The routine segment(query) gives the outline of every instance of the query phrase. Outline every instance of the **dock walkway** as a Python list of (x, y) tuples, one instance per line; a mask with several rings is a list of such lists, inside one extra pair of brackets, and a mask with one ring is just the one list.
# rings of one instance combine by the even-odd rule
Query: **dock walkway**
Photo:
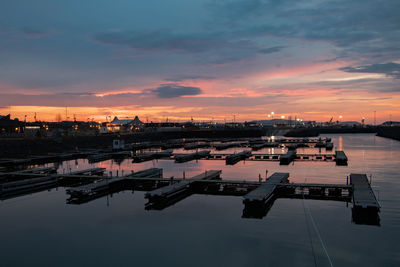
[(348, 164), (348, 159), (345, 153), (343, 152), (345, 151), (336, 151), (335, 154), (336, 165), (340, 165), (347, 166)]
[(187, 193), (191, 188), (192, 183), (196, 182), (196, 180), (208, 180), (219, 179), (220, 175), (222, 171), (220, 170), (210, 170), (198, 175), (191, 178), (190, 179), (180, 180), (180, 182), (174, 183), (167, 186), (162, 187), (152, 191), (145, 194), (145, 198), (149, 199), (149, 203), (150, 202), (166, 201), (178, 195)]
[(267, 180), (254, 190), (249, 193), (243, 197), (243, 203), (247, 206), (251, 205), (252, 206), (258, 206), (263, 205), (268, 202), (273, 198), (274, 198), (274, 193), (277, 187), (277, 185), (275, 184), (286, 183), (288, 182), (289, 173), (273, 173)]
[(350, 184), (353, 188), (353, 203), (355, 208), (360, 209), (375, 211), (380, 211), (380, 206), (377, 200), (368, 180), (366, 174), (350, 174)]
[(71, 195), (71, 197), (80, 197), (89, 196), (94, 194), (98, 194), (99, 192), (106, 191), (113, 187), (130, 179), (134, 178), (147, 177), (151, 178), (152, 177), (158, 177), (162, 176), (162, 169), (155, 168), (151, 168), (124, 176), (112, 178), (107, 178), (85, 185), (73, 188), (66, 189), (67, 194)]

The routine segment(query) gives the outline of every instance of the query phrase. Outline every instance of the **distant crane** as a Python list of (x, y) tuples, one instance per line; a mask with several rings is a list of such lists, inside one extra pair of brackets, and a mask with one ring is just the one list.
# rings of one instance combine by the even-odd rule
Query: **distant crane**
[(329, 120), (328, 124), (331, 124), (333, 120), (333, 117), (331, 117), (330, 122)]

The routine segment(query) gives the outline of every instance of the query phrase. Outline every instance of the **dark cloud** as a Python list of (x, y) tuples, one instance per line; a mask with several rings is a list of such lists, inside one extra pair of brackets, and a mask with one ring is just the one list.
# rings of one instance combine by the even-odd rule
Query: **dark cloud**
[(357, 101), (355, 102), (362, 101), (383, 101), (388, 100), (393, 98), (390, 97), (379, 97), (375, 98), (339, 98), (331, 101)]
[(25, 27), (20, 29), (20, 30), (26, 37), (33, 38), (39, 38), (44, 36), (48, 34), (48, 32), (41, 30), (28, 27)]
[(145, 55), (150, 54), (147, 52), (167, 52), (184, 53), (192, 55), (201, 64), (223, 64), (236, 61), (240, 61), (256, 57), (257, 51), (261, 50), (260, 45), (246, 37), (242, 36), (235, 36), (234, 34), (227, 32), (209, 31), (201, 33), (197, 32), (189, 33), (176, 33), (166, 30), (158, 30), (154, 31), (111, 31), (95, 34), (92, 38), (96, 41), (108, 45), (117, 45), (123, 47), (127, 47)]
[(201, 75), (177, 75), (177, 76), (164, 79), (166, 80), (164, 81), (179, 82), (189, 80), (212, 80), (217, 78), (213, 76)]
[(141, 50), (156, 50), (177, 51), (193, 53), (199, 53), (226, 47), (235, 47), (243, 45), (239, 43), (230, 42), (221, 37), (221, 35), (216, 33), (200, 34), (181, 34), (175, 33), (165, 30), (158, 30), (156, 31), (148, 31), (144, 32), (132, 31), (112, 31), (95, 34), (93, 38), (97, 41), (105, 44), (127, 46), (134, 49)]
[(159, 87), (155, 89), (150, 89), (151, 92), (157, 95), (157, 97), (162, 98), (173, 98), (177, 97), (194, 95), (198, 95), (202, 93), (201, 89), (197, 87), (192, 87), (176, 85), (167, 84)]
[(399, 31), (400, 25), (400, 1), (391, 1), (384, 4), (378, 1), (352, 0), (305, 1), (283, 0), (235, 0), (233, 1), (211, 1), (207, 6), (213, 15), (210, 25), (219, 25), (228, 29), (235, 29), (235, 32), (241, 36), (264, 38), (272, 37), (305, 39), (306, 40), (326, 41), (340, 48), (336, 53), (340, 56), (344, 56), (360, 59), (360, 54), (369, 58), (374, 57), (386, 61), (395, 54), (395, 58), (399, 58), (399, 51), (385, 48), (392, 47), (400, 47), (400, 35)]
[(265, 48), (258, 50), (259, 53), (266, 54), (275, 53), (280, 51), (284, 48), (286, 47), (283, 46), (275, 46), (273, 47)]
[(362, 66), (354, 67), (347, 67), (341, 68), (339, 69), (346, 72), (355, 73), (373, 73), (384, 74), (390, 77), (391, 77), (399, 79), (400, 77), (400, 64), (391, 62), (387, 63), (381, 64), (374, 64)]

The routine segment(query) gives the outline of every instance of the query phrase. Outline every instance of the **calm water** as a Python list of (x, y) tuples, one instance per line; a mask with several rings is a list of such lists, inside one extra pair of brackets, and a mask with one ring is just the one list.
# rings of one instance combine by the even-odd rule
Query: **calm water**
[[(291, 182), (346, 183), (346, 176), (353, 172), (372, 174), (372, 183), (382, 206), (380, 214), (381, 226), (355, 225), (351, 219), (351, 204), (333, 201), (278, 199), (264, 219), (241, 219), (243, 206), (241, 197), (194, 195), (162, 211), (144, 211), (144, 192), (125, 191), (81, 205), (67, 205), (65, 189), (60, 188), (11, 199), (0, 202), (1, 266), (227, 266), (330, 266), (329, 258), (334, 266), (400, 266), (400, 246), (397, 241), (400, 234), (400, 177), (399, 173), (400, 142), (364, 134), (354, 135), (330, 135), (337, 147), (342, 146), (349, 158), (349, 167), (335, 166), (335, 162), (297, 162), (293, 165), (279, 166), (279, 162), (241, 162), (233, 166), (225, 166), (225, 161), (201, 161), (178, 164), (165, 160), (134, 164), (127, 160), (119, 165), (111, 161), (91, 165), (85, 160), (64, 162), (60, 167), (59, 172), (98, 166), (105, 167), (115, 175), (117, 170), (120, 174), (152, 167), (164, 168), (164, 177), (181, 177), (183, 172), (189, 177), (209, 169), (223, 169), (222, 179), (257, 180), (260, 173), (264, 178), (266, 169), (269, 175), (277, 171), (290, 173)], [(304, 153), (314, 153), (319, 150), (304, 149)], [(266, 148), (258, 153), (272, 151)], [(320, 236), (327, 252), (322, 247)], [(284, 152), (276, 148), (275, 153)]]

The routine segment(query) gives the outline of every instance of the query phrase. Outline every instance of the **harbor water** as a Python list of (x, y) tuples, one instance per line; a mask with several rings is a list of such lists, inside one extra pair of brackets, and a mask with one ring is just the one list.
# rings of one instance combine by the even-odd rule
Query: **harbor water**
[[(66, 161), (59, 165), (58, 173), (94, 167), (105, 167), (107, 174), (120, 175), (152, 167), (163, 168), (164, 177), (191, 177), (207, 170), (222, 170), (222, 179), (257, 181), (276, 172), (290, 172), (289, 182), (326, 183), (345, 184), (349, 173), (366, 173), (370, 181), (381, 206), (380, 225), (362, 225), (352, 222), (352, 203), (333, 201), (278, 198), (263, 219), (242, 218), (242, 197), (227, 196), (193, 195), (161, 211), (143, 209), (146, 202), (143, 191), (123, 191), (79, 205), (66, 203), (67, 195), (62, 187), (0, 201), (0, 243), (1, 266), (312, 266), (400, 266), (400, 252), (398, 241), (400, 234), (400, 142), (368, 134), (325, 135), (331, 137), (336, 148), (343, 148), (349, 160), (348, 166), (336, 166), (334, 162), (314, 161), (297, 161), (289, 165), (279, 165), (279, 161), (242, 161), (232, 166), (226, 165), (224, 160), (202, 160), (179, 163), (169, 160), (157, 160), (133, 164), (131, 158), (118, 163), (112, 160), (91, 164), (85, 159)], [(324, 149), (301, 148), (297, 153), (335, 153)], [(253, 153), (285, 153), (281, 148), (265, 148)], [(240, 152), (245, 148), (231, 148), (216, 153)]]

